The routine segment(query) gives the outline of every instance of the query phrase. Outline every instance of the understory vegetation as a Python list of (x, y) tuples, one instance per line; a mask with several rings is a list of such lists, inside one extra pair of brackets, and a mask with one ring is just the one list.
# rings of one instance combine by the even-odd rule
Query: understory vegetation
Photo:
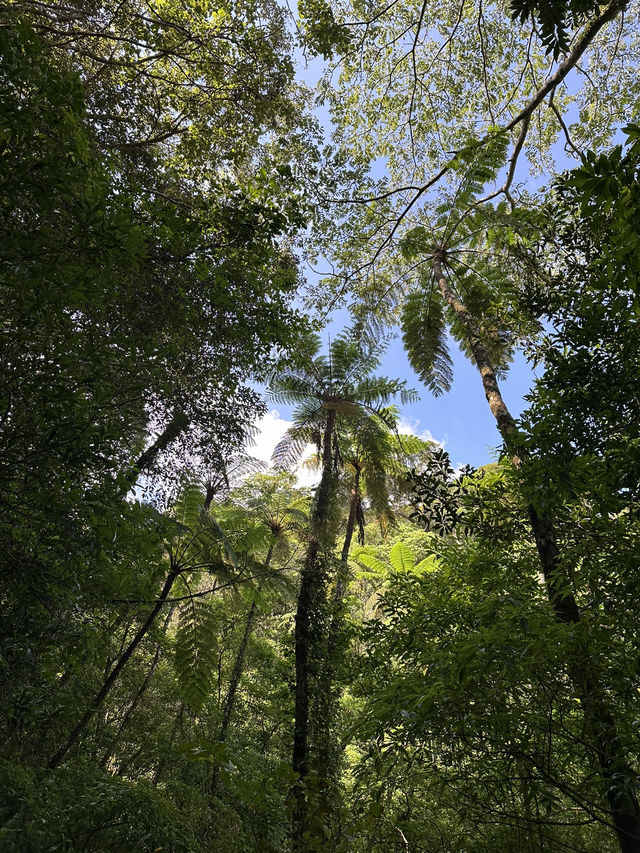
[[(274, 0), (7, 0), (0, 9), (0, 846), (6, 853), (561, 853), (640, 853), (640, 227), (640, 6), (633, 0), (395, 0), (303, 0), (294, 13)], [(445, 446), (407, 431), (407, 406), (430, 429), (430, 400), (450, 392), (464, 360), (471, 364), (487, 408), (467, 404), (469, 424), (485, 417), (495, 423), (495, 453), (476, 468), (451, 458)], [(268, 408), (279, 407), (287, 424), (268, 464), (253, 455)], [(522, 410), (509, 409), (509, 367), (522, 353), (535, 371)], [(384, 355), (393, 336), (402, 339), (405, 356), (390, 369)], [(305, 61), (324, 70), (313, 88)]]

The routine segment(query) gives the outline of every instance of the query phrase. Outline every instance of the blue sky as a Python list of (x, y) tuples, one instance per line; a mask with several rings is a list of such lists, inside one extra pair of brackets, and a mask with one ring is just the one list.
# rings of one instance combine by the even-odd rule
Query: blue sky
[[(458, 349), (454, 341), (450, 343), (454, 369), (454, 381), (450, 392), (436, 398), (424, 387), (409, 365), (400, 337), (391, 341), (383, 358), (379, 373), (390, 377), (403, 379), (420, 394), (420, 402), (402, 407), (402, 432), (411, 431), (424, 437), (431, 437), (443, 444), (449, 453), (454, 467), (464, 464), (479, 466), (495, 459), (500, 440), (493, 417), (487, 405), (478, 371)], [(505, 400), (514, 416), (518, 416), (526, 404), (523, 399), (531, 387), (534, 377), (531, 368), (521, 354), (517, 354), (506, 380), (501, 385)], [(275, 444), (290, 423), (292, 407), (270, 405), (270, 415), (261, 423), (261, 434), (252, 452), (268, 461)], [(313, 86), (322, 74), (324, 63), (318, 59), (306, 64), (302, 55), (298, 53), (299, 77), (306, 85)], [(346, 312), (341, 311), (324, 332), (325, 343), (341, 331), (347, 321)], [(332, 134), (328, 111), (320, 107), (316, 114), (324, 126), (327, 139)], [(316, 275), (307, 270), (306, 276), (311, 285)]]
[[(464, 355), (458, 351), (453, 342), (451, 353), (454, 364), (454, 381), (450, 392), (436, 398), (422, 385), (409, 364), (400, 338), (391, 341), (378, 373), (394, 378), (406, 379), (409, 386), (420, 394), (420, 402), (401, 407), (403, 432), (411, 432), (425, 438), (431, 437), (443, 444), (449, 453), (454, 467), (464, 464), (480, 466), (495, 459), (496, 451), (500, 444), (500, 437), (485, 398), (479, 373)], [(518, 354), (505, 381), (501, 385), (503, 396), (514, 416), (519, 415), (526, 404), (523, 398), (532, 385), (534, 374), (523, 356)], [(262, 432), (256, 447), (251, 452), (267, 460), (280, 437), (290, 423), (292, 406), (271, 405), (269, 417), (261, 424)], [(326, 335), (337, 333), (342, 327), (334, 326), (327, 330)]]

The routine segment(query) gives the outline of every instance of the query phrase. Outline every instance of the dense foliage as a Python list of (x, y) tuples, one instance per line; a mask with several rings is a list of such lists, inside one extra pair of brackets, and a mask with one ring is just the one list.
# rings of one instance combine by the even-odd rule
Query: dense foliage
[[(640, 301), (640, 128), (637, 124), (638, 6), (625, 2), (306, 2), (300, 5), (299, 44), (329, 63), (317, 90), (333, 118), (332, 143), (323, 147), (309, 92), (296, 80), (293, 31), (286, 11), (271, 0), (55, 3), (14, 0), (0, 16), (0, 529), (0, 847), (8, 853), (166, 851), (177, 853), (383, 853), (640, 852), (640, 643), (637, 627), (640, 538)], [(425, 402), (450, 390), (460, 358), (472, 362), (496, 426), (496, 462), (454, 469), (446, 449), (405, 432), (401, 407), (420, 399), (407, 379), (377, 375), (390, 334), (400, 334)], [(294, 409), (269, 466), (250, 455), (267, 401)], [(518, 350), (537, 367), (522, 415), (510, 411), (502, 387)], [(318, 255), (334, 274), (306, 286), (301, 263)], [(348, 308), (349, 327), (323, 343), (332, 308)], [(315, 486), (299, 485), (307, 469), (316, 470)]]

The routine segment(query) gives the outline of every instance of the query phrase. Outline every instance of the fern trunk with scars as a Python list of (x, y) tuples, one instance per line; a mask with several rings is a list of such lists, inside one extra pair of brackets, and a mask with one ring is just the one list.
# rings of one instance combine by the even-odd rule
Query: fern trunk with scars
[(340, 635), (343, 624), (343, 601), (348, 583), (348, 558), (353, 536), (361, 509), (361, 491), (360, 487), (361, 471), (360, 467), (356, 465), (354, 480), (351, 494), (349, 512), (336, 580), (331, 602), (331, 618), (328, 634), (326, 659), (324, 663), (321, 683), (319, 687), (324, 702), (327, 718), (322, 734), (322, 742), (319, 749), (318, 764), (319, 775), (328, 781), (335, 769), (335, 760), (332, 755), (331, 742), (332, 728), (331, 723), (335, 721), (336, 707), (341, 693), (335, 686), (336, 665), (338, 661)]
[(322, 474), (311, 518), (311, 535), (302, 572), (295, 623), (295, 713), (292, 767), (299, 779), (292, 792), (295, 802), (293, 817), (293, 848), (298, 853), (305, 851), (305, 830), (307, 822), (307, 804), (303, 786), (309, 770), (309, 662), (314, 613), (314, 609), (323, 591), (323, 575), (318, 563), (321, 541), (327, 525), (333, 477), (332, 443), (336, 419), (336, 408), (329, 408), (323, 438)]
[[(611, 813), (622, 853), (640, 853), (640, 809), (632, 780), (636, 779), (636, 773), (630, 765), (616, 729), (615, 721), (601, 683), (601, 676), (586, 645), (578, 639), (574, 639), (574, 653), (567, 663), (570, 677), (581, 703), (586, 724), (596, 751)], [(508, 449), (517, 430), (515, 421), (503, 399), (492, 362), (475, 322), (463, 303), (450, 288), (442, 267), (444, 257), (436, 252), (433, 261), (433, 271), (441, 294), (456, 316), (466, 335), (468, 344), (481, 376), (487, 402)], [(544, 577), (548, 598), (558, 621), (564, 624), (577, 624), (581, 622), (581, 615), (570, 585), (570, 580), (560, 561), (560, 554), (552, 523), (545, 515), (540, 515), (532, 504), (528, 504), (527, 511)], [(521, 464), (521, 459), (514, 456), (514, 464)]]
[(169, 573), (162, 590), (153, 608), (106, 678), (102, 686), (81, 718), (63, 743), (54, 754), (47, 765), (51, 769), (56, 768), (68, 752), (72, 748), (102, 705), (114, 686), (121, 672), (152, 626), (157, 616), (170, 594), (173, 585), (180, 573), (181, 569), (174, 566)]

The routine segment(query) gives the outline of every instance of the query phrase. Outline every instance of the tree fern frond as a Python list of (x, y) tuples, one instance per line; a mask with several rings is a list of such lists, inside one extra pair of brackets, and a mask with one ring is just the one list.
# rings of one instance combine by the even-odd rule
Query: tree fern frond
[(366, 377), (358, 381), (352, 390), (353, 397), (369, 407), (375, 408), (376, 411), (381, 411), (383, 407), (387, 409), (387, 404), (395, 398), (403, 393), (411, 394), (412, 392), (406, 388), (406, 380), (391, 379), (387, 377)]
[(199, 483), (195, 482), (186, 485), (179, 495), (173, 508), (172, 513), (177, 522), (185, 528), (192, 531), (197, 527), (204, 502), (205, 497), (203, 492)]
[(403, 542), (399, 540), (391, 549), (389, 556), (390, 561), (393, 568), (396, 572), (405, 573), (412, 570), (415, 565), (415, 559), (413, 554), (409, 547)]
[[(354, 326), (358, 335), (368, 340), (386, 341), (388, 333), (389, 321), (390, 317), (388, 311), (383, 314), (371, 309), (370, 303), (364, 301), (350, 305), (350, 311), (354, 319)], [(387, 306), (390, 311), (392, 306)]]
[(370, 571), (366, 574), (372, 573), (379, 576), (384, 576), (389, 574), (389, 566), (365, 549), (357, 550), (354, 554), (354, 559), (364, 567)]
[(226, 555), (233, 566), (237, 571), (241, 571), (241, 566), (235, 551), (222, 527), (211, 513), (201, 513), (200, 522), (202, 530), (210, 535), (213, 535), (213, 539), (221, 541)]
[(297, 376), (289, 373), (281, 376), (274, 380), (267, 394), (267, 399), (280, 404), (302, 403), (312, 398), (317, 397), (317, 384), (311, 382), (309, 378), (304, 376)]
[[(476, 269), (458, 263), (449, 267), (449, 271), (456, 277), (457, 289), (460, 293), (467, 309), (473, 315), (476, 328), (490, 357), (497, 376), (501, 379), (512, 359), (516, 340), (510, 319), (494, 298), (488, 287), (495, 286), (488, 277), (494, 271), (488, 270), (485, 277)], [(450, 325), (452, 334), (468, 357), (473, 360), (467, 330), (455, 316)]]
[(401, 323), (403, 342), (413, 368), (425, 385), (437, 396), (450, 390), (453, 377), (453, 367), (446, 340), (447, 323), (445, 317), (444, 307), (440, 298), (433, 287), (428, 293), (422, 289), (414, 291), (407, 297), (402, 314)]
[(504, 131), (497, 131), (481, 140), (475, 140), (461, 150), (451, 163), (452, 169), (460, 175), (460, 180), (455, 190), (438, 208), (436, 230), (443, 233), (442, 243), (448, 243), (461, 222), (468, 213), (476, 200), (485, 190), (488, 184), (494, 182), (505, 163), (509, 141), (509, 134)]
[(181, 606), (178, 613), (178, 624), (176, 635), (174, 662), (178, 686), (182, 698), (196, 712), (202, 708), (210, 693), (213, 677), (217, 664), (217, 648), (218, 644), (216, 612), (212, 603), (205, 598), (192, 598)]
[(400, 249), (402, 256), (405, 260), (412, 260), (413, 258), (430, 254), (434, 248), (434, 237), (432, 232), (421, 225), (412, 229), (405, 234), (400, 242)]
[(364, 480), (364, 489), (369, 500), (371, 511), (378, 520), (384, 519), (388, 522), (393, 522), (394, 518), (394, 514), (391, 507), (386, 472), (382, 467), (376, 466), (368, 467)]
[(310, 429), (300, 428), (293, 427), (286, 432), (273, 451), (272, 458), (274, 465), (287, 471), (293, 470), (302, 458), (309, 444), (312, 443), (314, 436)]

